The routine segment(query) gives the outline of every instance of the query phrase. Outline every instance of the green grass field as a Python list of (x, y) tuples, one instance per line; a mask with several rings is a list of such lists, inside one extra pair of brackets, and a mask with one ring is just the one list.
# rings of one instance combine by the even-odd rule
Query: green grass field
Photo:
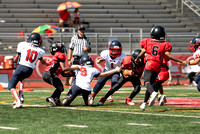
[[(146, 134), (144, 133), (153, 134), (185, 134), (200, 133), (200, 94), (195, 87), (175, 86), (166, 87), (164, 89), (167, 98), (167, 102), (165, 106), (159, 106), (157, 101), (153, 107), (149, 107), (144, 111), (140, 110), (139, 107), (144, 97), (145, 88), (143, 86), (141, 92), (133, 99), (136, 105), (132, 106), (126, 105), (124, 102), (126, 97), (129, 97), (130, 93), (133, 88), (131, 87), (122, 88), (113, 95), (114, 103), (107, 102), (102, 106), (96, 106), (97, 103), (103, 95), (107, 92), (109, 88), (105, 88), (97, 95), (93, 106), (85, 106), (81, 96), (75, 99), (71, 106), (67, 107), (56, 107), (52, 108), (45, 100), (45, 98), (50, 96), (54, 89), (34, 89), (34, 91), (28, 92), (24, 92), (25, 101), (22, 109), (12, 109), (12, 103), (14, 99), (9, 91), (0, 92), (0, 134)], [(62, 95), (62, 99), (68, 90), (66, 87), (66, 91)]]

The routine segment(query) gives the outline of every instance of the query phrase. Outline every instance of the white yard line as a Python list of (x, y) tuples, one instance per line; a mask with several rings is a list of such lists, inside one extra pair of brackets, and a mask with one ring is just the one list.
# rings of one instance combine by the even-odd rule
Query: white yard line
[(193, 123), (200, 124), (200, 122), (190, 122)]
[(8, 127), (0, 126), (0, 129), (4, 129), (15, 130), (20, 129), (18, 128)]
[(144, 126), (154, 126), (151, 124), (144, 124), (132, 123), (127, 123), (127, 125), (131, 125)]
[(74, 127), (85, 128), (89, 126), (84, 125), (77, 125), (67, 124), (69, 125), (64, 125), (62, 126), (70, 127)]
[(200, 118), (200, 116), (193, 116), (181, 115), (167, 114), (158, 114), (152, 113), (138, 112), (128, 112), (124, 111), (110, 110), (93, 109), (86, 109), (71, 107), (53, 107), (56, 108), (68, 109), (77, 110), (92, 111), (108, 112), (115, 113), (129, 114), (142, 115), (148, 115), (161, 116), (172, 117), (176, 117), (191, 118)]

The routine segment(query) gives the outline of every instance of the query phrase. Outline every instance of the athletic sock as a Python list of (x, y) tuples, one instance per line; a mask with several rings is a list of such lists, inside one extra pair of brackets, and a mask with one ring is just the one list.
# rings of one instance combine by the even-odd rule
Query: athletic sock
[(23, 95), (23, 83), (21, 82), (18, 83), (19, 96)]
[(54, 98), (60, 98), (61, 92), (59, 89), (56, 89), (53, 93), (51, 97)]
[(17, 91), (15, 89), (11, 89), (11, 92), (17, 103), (17, 101), (20, 101)]

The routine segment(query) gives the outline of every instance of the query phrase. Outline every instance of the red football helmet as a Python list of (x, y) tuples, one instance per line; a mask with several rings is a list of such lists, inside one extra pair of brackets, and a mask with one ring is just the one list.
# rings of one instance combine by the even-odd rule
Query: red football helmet
[(109, 44), (109, 52), (110, 56), (116, 58), (114, 57), (119, 57), (120, 56), (122, 52), (122, 48), (121, 44), (118, 40), (114, 40), (110, 42), (112, 43)]
[(191, 46), (188, 47), (188, 49), (190, 52), (194, 52), (199, 48), (200, 44), (200, 36), (196, 36), (198, 37), (194, 37), (190, 42)]

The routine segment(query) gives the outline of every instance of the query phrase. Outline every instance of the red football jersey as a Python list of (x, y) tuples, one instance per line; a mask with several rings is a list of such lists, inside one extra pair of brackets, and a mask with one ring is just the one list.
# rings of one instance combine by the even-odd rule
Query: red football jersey
[(146, 51), (147, 56), (146, 57), (146, 64), (145, 68), (146, 70), (150, 70), (158, 73), (160, 71), (162, 60), (164, 56), (166, 51), (170, 52), (172, 51), (172, 47), (170, 43), (166, 41), (159, 41), (149, 38), (145, 38), (147, 39), (143, 39), (140, 43), (141, 48), (145, 49)]
[(59, 62), (65, 62), (66, 58), (66, 55), (64, 53), (60, 52), (56, 52), (53, 57), (52, 57), (50, 61), (47, 62), (47, 64), (49, 64), (45, 69), (45, 71), (50, 71), (48, 72), (55, 73), (57, 75), (59, 75), (61, 73), (62, 69), (61, 70)]
[(144, 70), (144, 66), (137, 67), (136, 69), (133, 69), (131, 60), (132, 56), (125, 56), (122, 61), (123, 66), (124, 64), (124, 69), (133, 70), (134, 73), (139, 75), (139, 78), (141, 76)]
[(164, 56), (163, 62), (161, 66), (161, 70), (158, 75), (158, 80), (156, 81), (165, 81), (169, 79), (169, 74), (168, 70), (169, 70), (167, 63), (169, 60), (170, 59), (166, 56)]

